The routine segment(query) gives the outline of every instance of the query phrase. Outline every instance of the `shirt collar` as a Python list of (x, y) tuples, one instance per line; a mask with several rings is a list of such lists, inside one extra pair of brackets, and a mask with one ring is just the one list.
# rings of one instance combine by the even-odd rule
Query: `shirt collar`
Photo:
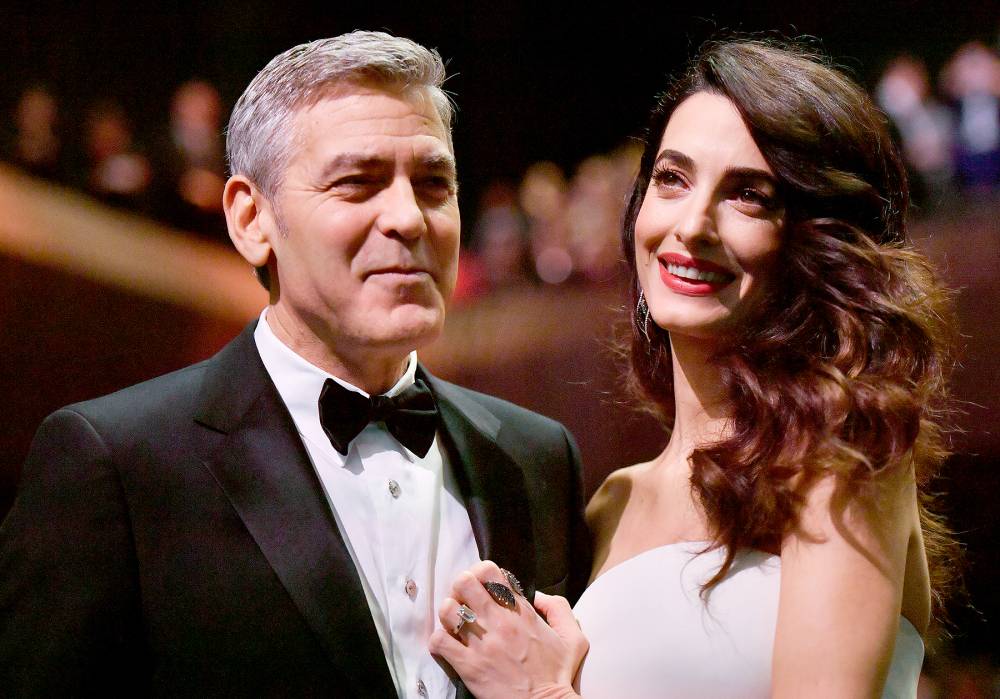
[[(318, 401), (323, 385), (328, 378), (348, 389), (369, 397), (367, 392), (329, 373), (302, 357), (280, 340), (271, 329), (266, 319), (268, 309), (264, 308), (261, 314), (254, 333), (254, 339), (263, 363), (302, 436), (318, 444), (330, 443), (319, 420)], [(407, 367), (402, 376), (384, 395), (394, 396), (414, 384), (417, 365), (417, 355), (414, 351), (409, 354)]]

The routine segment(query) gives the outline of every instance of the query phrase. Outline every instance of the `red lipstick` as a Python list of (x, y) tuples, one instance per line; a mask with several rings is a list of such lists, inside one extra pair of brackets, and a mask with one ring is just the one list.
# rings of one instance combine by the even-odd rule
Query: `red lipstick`
[(664, 253), (658, 256), (660, 276), (665, 285), (674, 292), (689, 296), (706, 296), (716, 293), (733, 281), (736, 275), (721, 265), (675, 253)]

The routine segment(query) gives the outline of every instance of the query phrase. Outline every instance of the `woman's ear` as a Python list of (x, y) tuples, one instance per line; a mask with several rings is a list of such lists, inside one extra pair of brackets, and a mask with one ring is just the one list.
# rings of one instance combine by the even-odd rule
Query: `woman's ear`
[(272, 251), (271, 240), (278, 230), (269, 203), (260, 191), (244, 175), (233, 175), (226, 183), (223, 195), (223, 203), (229, 235), (238, 252), (254, 267), (266, 266)]

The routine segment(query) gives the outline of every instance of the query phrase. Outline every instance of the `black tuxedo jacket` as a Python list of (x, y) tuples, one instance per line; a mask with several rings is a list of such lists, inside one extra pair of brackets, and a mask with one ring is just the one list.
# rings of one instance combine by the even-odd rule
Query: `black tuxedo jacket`
[[(70, 406), (51, 415), (40, 427), (26, 463), (18, 498), (0, 530), (0, 696), (106, 695), (392, 697), (395, 691), (356, 570), (297, 431), (258, 355), (251, 327), (207, 361), (102, 398)], [(439, 401), (442, 441), (463, 493), (481, 554), (516, 573), (528, 589), (577, 597), (589, 573), (589, 542), (583, 521), (579, 458), (571, 438), (560, 424), (504, 402), (422, 374)]]

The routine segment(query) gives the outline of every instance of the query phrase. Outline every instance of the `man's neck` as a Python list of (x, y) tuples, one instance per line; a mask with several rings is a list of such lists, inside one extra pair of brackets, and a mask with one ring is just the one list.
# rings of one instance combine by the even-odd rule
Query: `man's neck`
[(367, 350), (354, 353), (339, 351), (335, 352), (325, 343), (313, 334), (295, 331), (293, 326), (272, 305), (266, 315), (266, 322), (277, 339), (307, 361), (332, 375), (372, 395), (378, 395), (386, 392), (394, 386), (408, 368), (409, 351), (375, 351)]

